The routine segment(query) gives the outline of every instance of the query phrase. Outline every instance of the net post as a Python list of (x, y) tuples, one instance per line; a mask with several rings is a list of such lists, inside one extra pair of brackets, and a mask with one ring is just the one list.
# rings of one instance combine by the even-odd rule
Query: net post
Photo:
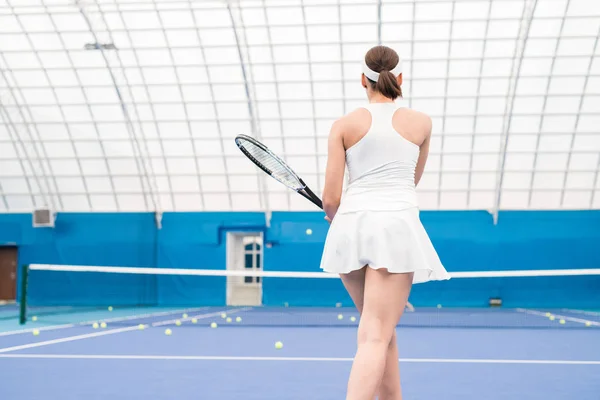
[(21, 325), (25, 325), (27, 318), (27, 292), (28, 282), (29, 266), (25, 264), (21, 266), (21, 277), (20, 304), (19, 321)]

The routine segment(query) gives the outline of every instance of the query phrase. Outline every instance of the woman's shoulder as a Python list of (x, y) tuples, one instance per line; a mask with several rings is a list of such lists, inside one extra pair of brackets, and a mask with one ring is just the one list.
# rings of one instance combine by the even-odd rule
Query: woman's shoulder
[(414, 141), (419, 143), (426, 139), (431, 134), (432, 126), (432, 118), (426, 113), (409, 108), (398, 108), (393, 117), (392, 124), (395, 130), (411, 136)]
[(400, 104), (396, 110), (395, 115), (402, 115), (413, 118), (417, 119), (426, 120), (431, 120), (431, 117), (426, 113), (409, 107), (402, 104)]
[(363, 126), (369, 127), (371, 123), (371, 115), (369, 111), (365, 108), (356, 108), (345, 115), (341, 117), (334, 121), (333, 126), (336, 130), (340, 130), (346, 132), (357, 130), (364, 130)]
[(427, 114), (423, 112), (411, 108), (405, 107), (399, 107), (396, 111), (393, 118), (394, 118), (395, 122), (401, 122), (399, 121), (407, 122), (421, 126), (426, 127), (432, 125), (432, 121), (431, 117)]
[(359, 107), (349, 112), (345, 115), (338, 120), (350, 121), (353, 122), (357, 119), (362, 118), (370, 118), (370, 112), (366, 106), (362, 107)]

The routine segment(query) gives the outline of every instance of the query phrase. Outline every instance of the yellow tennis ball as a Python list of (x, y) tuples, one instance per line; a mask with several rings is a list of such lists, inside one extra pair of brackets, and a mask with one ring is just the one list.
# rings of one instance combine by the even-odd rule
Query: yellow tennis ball
[(139, 324), (138, 327), (139, 330), (142, 330), (146, 327), (142, 324)]
[(221, 313), (221, 318), (225, 319), (227, 317), (226, 313)]
[(241, 322), (242, 320), (242, 318), (238, 316), (237, 318), (236, 316), (236, 322)]
[(182, 318), (185, 318), (183, 319), (188, 318), (188, 314), (186, 313), (185, 312), (182, 316)]
[(100, 325), (101, 328), (106, 328), (107, 326), (108, 325), (104, 322), (103, 321)]
[(565, 324), (567, 322), (563, 319), (560, 319), (559, 323), (561, 324)]
[(218, 323), (212, 322), (210, 326), (212, 328), (217, 328), (218, 325), (216, 324)]
[(34, 336), (38, 336), (40, 332), (38, 329), (34, 329), (32, 332)]
[(181, 326), (181, 321), (180, 320), (176, 320), (175, 323), (177, 326)]
[(36, 322), (38, 320), (37, 316), (33, 316), (32, 319), (33, 322)]
[(548, 318), (552, 321), (556, 320), (554, 319), (556, 318), (552, 315)]
[(586, 321), (585, 324), (586, 327), (590, 327), (592, 325), (590, 321)]
[(310, 229), (306, 229), (306, 235), (312, 235), (313, 231), (312, 233), (312, 229), (308, 228)]
[(441, 303), (440, 305), (439, 303), (437, 306), (438, 309), (441, 309), (442, 307)]
[(283, 347), (283, 343), (280, 341), (279, 341), (275, 343), (275, 348), (278, 349), (282, 349)]
[(99, 325), (99, 324), (95, 322), (95, 324), (94, 322), (92, 326), (94, 329), (98, 329)]
[(172, 334), (172, 330), (170, 329), (166, 329), (165, 331), (165, 335), (170, 336)]
[(353, 322), (355, 322), (356, 321), (356, 317), (353, 316), (349, 319)]
[(546, 312), (545, 316), (546, 314), (546, 317), (550, 317), (551, 315), (551, 313), (550, 312)]
[(343, 319), (343, 315), (341, 314), (339, 314), (337, 318), (339, 319), (337, 320), (342, 320)]
[(111, 306), (109, 306), (108, 309), (108, 311), (113, 311), (113, 307)]
[(230, 317), (229, 317), (226, 319), (227, 323), (231, 323), (232, 322), (232, 318)]
[(192, 318), (191, 321), (194, 325), (195, 324), (197, 323), (197, 319), (196, 318)]

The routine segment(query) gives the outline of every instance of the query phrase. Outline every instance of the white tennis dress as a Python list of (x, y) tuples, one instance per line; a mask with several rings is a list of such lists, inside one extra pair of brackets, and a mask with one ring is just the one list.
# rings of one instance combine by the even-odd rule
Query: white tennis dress
[(372, 103), (365, 107), (371, 113), (372, 123), (366, 135), (357, 143), (346, 151), (346, 163), (349, 175), (349, 182), (327, 236), (321, 262), (321, 269), (334, 273), (347, 273), (368, 266), (375, 269), (386, 268), (392, 273), (414, 273), (413, 283), (420, 283), (432, 280), (444, 280), (449, 278), (419, 218), (419, 212), (414, 180), (420, 148), (400, 135), (393, 127), (392, 118), (400, 103)]

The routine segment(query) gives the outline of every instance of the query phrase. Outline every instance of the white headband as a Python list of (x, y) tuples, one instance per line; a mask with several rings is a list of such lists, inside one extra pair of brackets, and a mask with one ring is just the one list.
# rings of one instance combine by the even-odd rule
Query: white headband
[[(362, 71), (365, 76), (371, 80), (375, 82), (377, 82), (380, 74), (370, 69), (366, 63), (367, 62), (363, 59)], [(402, 61), (403, 60), (399, 59), (398, 63), (394, 69), (390, 71), (396, 78), (402, 73)]]

